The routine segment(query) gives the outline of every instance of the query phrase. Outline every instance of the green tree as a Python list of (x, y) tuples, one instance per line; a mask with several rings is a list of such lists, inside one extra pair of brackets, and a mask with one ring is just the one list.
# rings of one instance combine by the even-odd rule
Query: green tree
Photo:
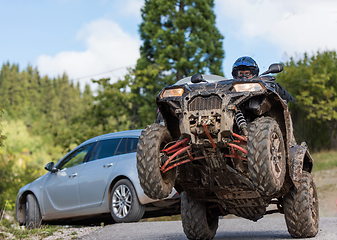
[(7, 158), (2, 154), (0, 154), (0, 213), (4, 208), (8, 199), (8, 194), (7, 196), (6, 191), (12, 186), (12, 182), (13, 176), (12, 167), (14, 163), (13, 161)]
[(7, 63), (3, 65), (0, 75), (0, 97), (2, 105), (12, 117), (17, 117), (22, 116), (23, 109), (24, 95), (24, 83), (20, 80), (22, 80), (19, 70), (19, 66), (14, 64), (10, 65), (8, 61)]
[(195, 73), (208, 73), (223, 75), (222, 70), (222, 62), (224, 55), (223, 45), (222, 42), (224, 38), (219, 32), (215, 25), (215, 15), (213, 11), (214, 4), (214, 0), (145, 0), (145, 6), (141, 9), (143, 21), (140, 26), (140, 32), (143, 43), (140, 49), (141, 56), (138, 61), (136, 69), (141, 70), (152, 64), (161, 66), (163, 71), (173, 72), (175, 81), (191, 75)]
[[(296, 100), (293, 105), (294, 112), (299, 111), (294, 114), (300, 116), (300, 119), (296, 119), (303, 124), (308, 124), (312, 126), (312, 128), (307, 130), (311, 132), (311, 137), (320, 139), (324, 141), (325, 137), (323, 131), (315, 136), (312, 133), (316, 133), (318, 129), (322, 130), (322, 124), (325, 124), (330, 142), (330, 147), (337, 150), (337, 57), (335, 51), (326, 51), (324, 52), (317, 52), (317, 54), (309, 58), (307, 54), (305, 54), (303, 59), (296, 61), (292, 59), (287, 63), (285, 65), (284, 71), (277, 76), (278, 81), (294, 96)], [(305, 122), (309, 119), (309, 123)]]
[[(6, 197), (4, 193), (10, 184), (10, 180), (12, 177), (12, 171), (13, 161), (10, 161), (10, 159), (5, 158), (1, 151), (0, 154), (0, 214), (1, 212), (1, 211), (4, 207), (6, 203)], [(2, 134), (2, 129), (0, 129), (0, 146), (2, 149), (3, 145), (3, 141), (5, 138)], [(2, 113), (2, 108), (0, 108), (0, 117)]]

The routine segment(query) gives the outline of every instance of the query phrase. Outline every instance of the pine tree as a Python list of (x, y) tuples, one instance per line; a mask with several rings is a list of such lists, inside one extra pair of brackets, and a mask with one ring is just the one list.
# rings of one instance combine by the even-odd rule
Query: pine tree
[(23, 95), (23, 114), (27, 121), (34, 121), (38, 120), (41, 115), (42, 111), (41, 98), (41, 82), (39, 74), (37, 68), (33, 69), (33, 67), (29, 65), (28, 65), (27, 69), (21, 72), (20, 74), (21, 80), (22, 78), (23, 89), (21, 94)]
[(9, 116), (15, 118), (19, 116), (22, 116), (22, 112), (24, 103), (24, 84), (20, 75), (19, 70), (19, 66), (15, 64), (11, 65), (7, 61), (7, 64), (4, 64), (1, 70), (0, 77), (1, 104), (4, 106), (4, 110), (6, 110)]
[(224, 52), (222, 42), (224, 38), (219, 32), (215, 25), (215, 15), (213, 11), (214, 4), (214, 0), (146, 0), (145, 5), (142, 9), (142, 17), (143, 21), (140, 26), (141, 37), (143, 44), (140, 49), (141, 56), (137, 64), (137, 70), (144, 70), (149, 65), (156, 65), (161, 66), (163, 71), (168, 71), (174, 73), (175, 81), (191, 75), (195, 73), (208, 73), (222, 75), (222, 61), (224, 56)]

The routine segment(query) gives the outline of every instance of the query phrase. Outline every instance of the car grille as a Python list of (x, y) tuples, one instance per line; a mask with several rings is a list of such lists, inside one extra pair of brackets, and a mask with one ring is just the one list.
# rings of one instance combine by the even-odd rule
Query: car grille
[(206, 97), (199, 96), (193, 99), (189, 104), (189, 111), (212, 110), (210, 109), (220, 109), (222, 104), (221, 98), (215, 95), (210, 95), (212, 96)]

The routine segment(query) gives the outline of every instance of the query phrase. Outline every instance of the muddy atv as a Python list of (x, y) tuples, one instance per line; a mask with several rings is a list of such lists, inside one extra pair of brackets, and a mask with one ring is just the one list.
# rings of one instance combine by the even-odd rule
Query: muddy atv
[(283, 68), (281, 64), (272, 64), (266, 72), (255, 78), (247, 80), (233, 79), (229, 80), (219, 76), (195, 74), (190, 79), (191, 83), (179, 84), (164, 88), (157, 97), (156, 102), (160, 112), (155, 123), (145, 128), (140, 137), (137, 152), (137, 166), (140, 183), (146, 195), (154, 199), (161, 199), (168, 196), (173, 186), (181, 195), (181, 214), (183, 229), (188, 239), (211, 239), (215, 236), (218, 226), (219, 216), (224, 216), (229, 214), (255, 221), (267, 214), (276, 213), (284, 214), (289, 233), (295, 238), (313, 237), (317, 234), (319, 218), (317, 192), (311, 175), (313, 160), (305, 143), (297, 144), (293, 135), (291, 118), (287, 105), (293, 98), (284, 88), (275, 82), (275, 77), (267, 74), (281, 72)]

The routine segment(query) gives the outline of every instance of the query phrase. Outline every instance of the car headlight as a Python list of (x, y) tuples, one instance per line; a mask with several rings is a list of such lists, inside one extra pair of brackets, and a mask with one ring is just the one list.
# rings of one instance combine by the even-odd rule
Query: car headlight
[(162, 96), (163, 98), (170, 97), (175, 97), (182, 96), (184, 92), (184, 89), (182, 88), (173, 88), (169, 89), (165, 89), (163, 93), (162, 92)]
[(263, 87), (258, 83), (244, 83), (240, 84), (235, 84), (234, 87), (235, 91), (238, 92), (250, 92), (259, 91), (263, 89)]

